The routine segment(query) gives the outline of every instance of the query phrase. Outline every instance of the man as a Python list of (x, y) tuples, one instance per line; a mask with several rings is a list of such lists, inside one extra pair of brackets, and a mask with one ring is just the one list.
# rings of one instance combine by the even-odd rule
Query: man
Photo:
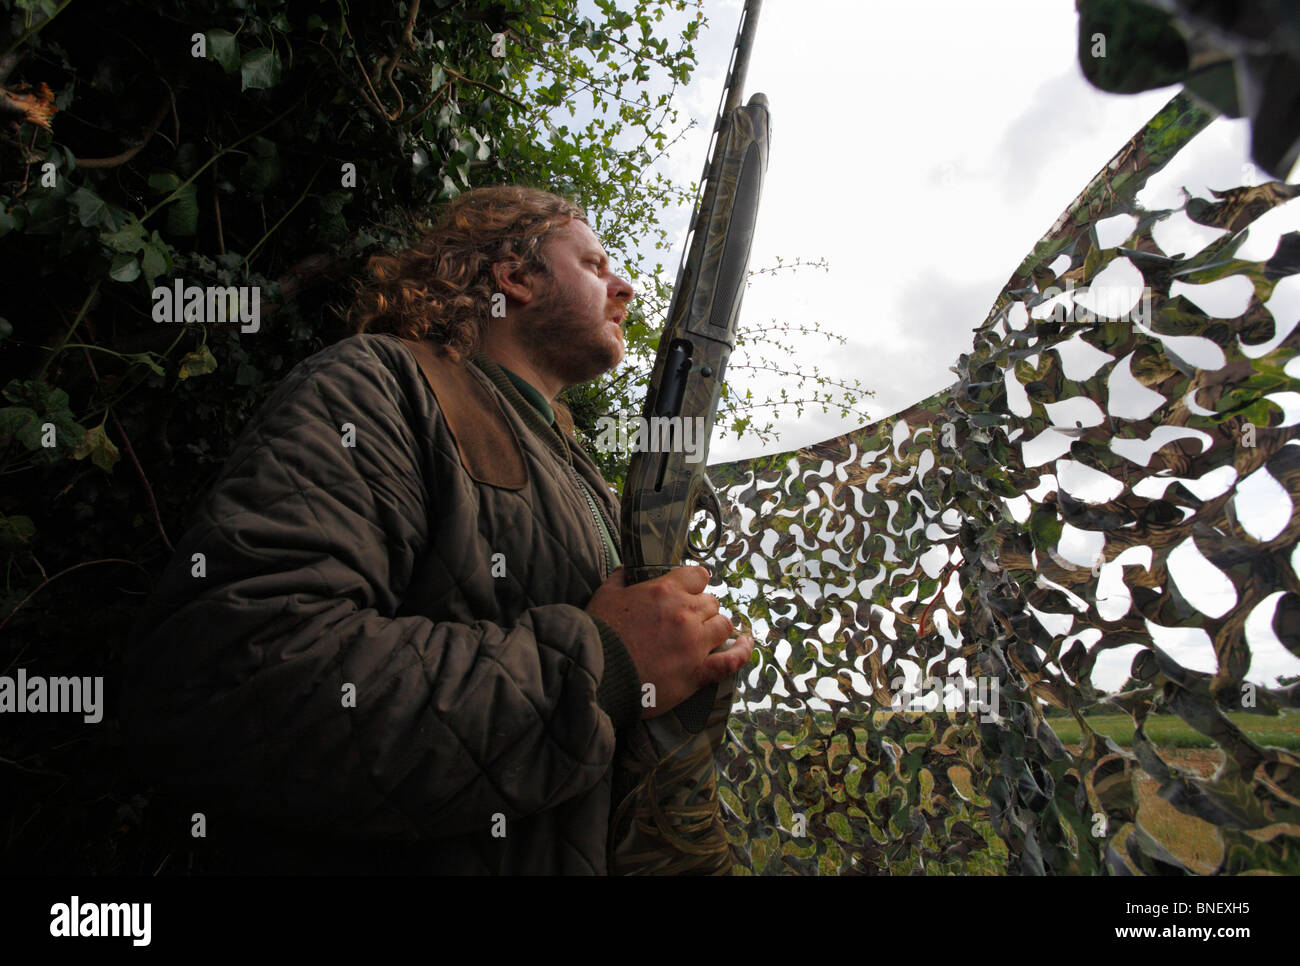
[(695, 566), (628, 588), (618, 564), (618, 507), (594, 464), (571, 437), (558, 393), (613, 369), (626, 352), (621, 324), (633, 291), (611, 268), (581, 209), (554, 195), (512, 186), (463, 193), (415, 249), (371, 260), (375, 280), (359, 296), (351, 316), (359, 333), (311, 357), (292, 370), (246, 429), (145, 609), (126, 657), (123, 722), (145, 768), (168, 785), (205, 866), (217, 871), (605, 873), (616, 731), (670, 710), (700, 688), (734, 674), (751, 656), (752, 639), (711, 654), (735, 632)]

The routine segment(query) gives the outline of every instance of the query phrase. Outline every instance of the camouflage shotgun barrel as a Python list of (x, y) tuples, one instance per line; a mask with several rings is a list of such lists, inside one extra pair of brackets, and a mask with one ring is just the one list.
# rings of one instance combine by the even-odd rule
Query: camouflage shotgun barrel
[[(717, 546), (723, 532), (720, 505), (706, 474), (707, 451), (729, 357), (734, 346), (760, 195), (768, 160), (770, 123), (767, 99), (758, 93), (741, 107), (742, 89), (761, 0), (746, 0), (687, 242), (644, 404), (639, 445), (632, 456), (621, 503), (622, 547), (629, 585), (663, 575), (690, 557), (703, 562)], [(734, 679), (704, 688), (669, 713), (640, 723), (624, 740), (616, 765), (616, 819), (611, 824), (611, 869), (617, 872), (726, 872), (730, 867), (729, 849), (719, 813), (713, 757), (722, 741), (735, 690)], [(693, 521), (700, 510), (712, 516), (713, 540), (707, 547), (691, 539)]]

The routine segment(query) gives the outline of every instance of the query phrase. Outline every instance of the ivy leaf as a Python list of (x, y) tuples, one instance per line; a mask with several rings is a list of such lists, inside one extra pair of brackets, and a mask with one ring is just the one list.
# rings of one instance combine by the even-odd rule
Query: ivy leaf
[(254, 192), (261, 192), (276, 182), (280, 177), (281, 169), (277, 145), (266, 138), (257, 137), (249, 144), (249, 156), (240, 170), (240, 181)]
[(475, 159), (480, 161), (487, 160), (491, 154), (491, 150), (488, 144), (475, 128), (471, 126), (467, 129), (467, 133), (472, 141), (472, 145), (467, 139), (466, 147), (471, 147)]
[(182, 380), (195, 376), (211, 373), (217, 369), (217, 362), (206, 344), (198, 349), (185, 355), (180, 361), (178, 379)]
[(268, 89), (277, 85), (280, 81), (281, 65), (278, 54), (267, 48), (257, 48), (244, 56), (240, 66), (241, 78), (241, 90), (256, 89)]
[(108, 437), (102, 424), (87, 431), (83, 444), (86, 450), (85, 455), (89, 455), (93, 463), (110, 475), (120, 457), (120, 452), (118, 448)]
[(196, 234), (199, 209), (198, 205), (197, 186), (191, 181), (182, 188), (168, 210), (166, 229), (170, 234), (189, 237)]
[(142, 258), (142, 270), (150, 289), (154, 287), (157, 276), (167, 271), (169, 262), (165, 245), (160, 239), (156, 239), (146, 244), (144, 250)]
[(100, 242), (114, 252), (129, 253), (142, 249), (145, 245), (144, 230), (138, 220), (132, 219), (119, 230), (111, 232), (100, 232)]
[(76, 208), (78, 220), (83, 227), (92, 227), (105, 223), (108, 213), (107, 205), (99, 195), (83, 187), (78, 189), (70, 196), (70, 200)]
[[(81, 445), (87, 431), (77, 423), (69, 407), (69, 397), (65, 391), (36, 380), (13, 380), (4, 388), (4, 396), (18, 406), (0, 408), (0, 444), (16, 437), (30, 451), (45, 452), (50, 458), (75, 452), (75, 448)], [(45, 423), (54, 424), (56, 446), (52, 449), (42, 446)]]
[(181, 179), (176, 173), (169, 171), (160, 171), (150, 175), (148, 179), (149, 187), (154, 191), (161, 194), (169, 193), (175, 190), (181, 183)]
[(11, 440), (17, 439), (27, 450), (32, 451), (40, 448), (40, 429), (41, 421), (34, 410), (25, 406), (0, 407), (0, 446), (7, 446)]
[(237, 38), (228, 31), (217, 29), (206, 31), (208, 58), (218, 63), (226, 73), (231, 74), (241, 69), (240, 55)]
[(140, 276), (140, 264), (132, 254), (119, 254), (114, 257), (111, 265), (109, 274), (112, 279), (122, 282), (132, 282)]
[(16, 552), (26, 543), (35, 532), (35, 527), (31, 519), (25, 515), (5, 516), (0, 514), (0, 550), (10, 553)]

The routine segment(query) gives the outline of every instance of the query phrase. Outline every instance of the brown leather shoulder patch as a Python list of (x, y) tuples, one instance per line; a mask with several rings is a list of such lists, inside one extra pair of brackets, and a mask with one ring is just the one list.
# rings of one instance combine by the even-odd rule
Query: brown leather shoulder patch
[(436, 399), (457, 446), (462, 464), (471, 478), (478, 482), (509, 490), (520, 490), (527, 484), (527, 470), (520, 444), (497, 399), (468, 369), (465, 363), (453, 361), (442, 348), (421, 340), (399, 339), (410, 350)]

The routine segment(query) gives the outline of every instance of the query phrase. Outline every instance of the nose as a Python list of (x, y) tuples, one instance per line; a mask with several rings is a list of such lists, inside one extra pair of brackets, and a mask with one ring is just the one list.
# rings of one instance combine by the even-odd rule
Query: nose
[(634, 296), (634, 290), (630, 282), (615, 273), (611, 279), (610, 292), (612, 298), (621, 299), (626, 305)]

